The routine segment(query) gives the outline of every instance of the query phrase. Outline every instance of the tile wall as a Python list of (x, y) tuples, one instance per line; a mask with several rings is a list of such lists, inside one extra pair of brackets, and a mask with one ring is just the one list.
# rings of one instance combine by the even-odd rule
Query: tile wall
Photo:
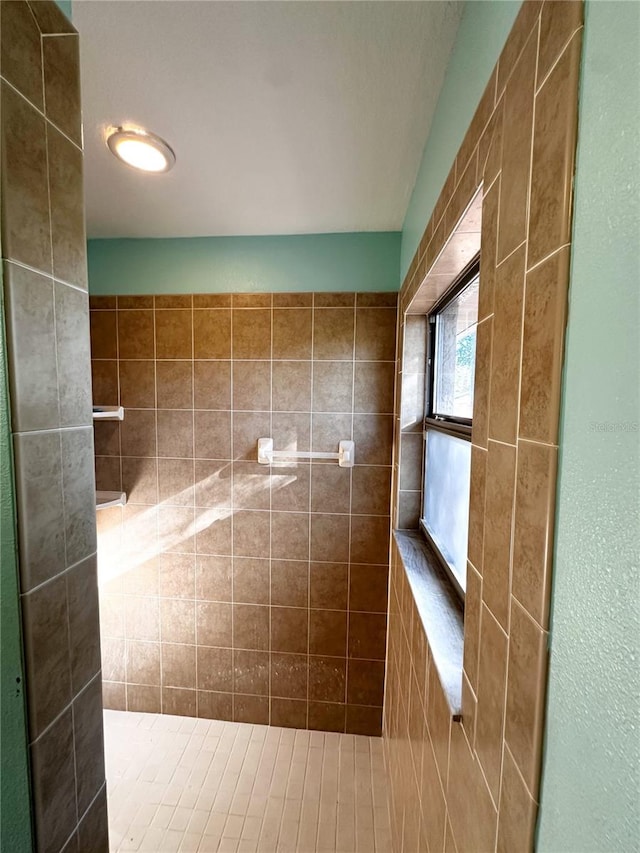
[(2, 253), (19, 536), (19, 557), (34, 822), (38, 852), (108, 850), (101, 696), (90, 369), (89, 310), (87, 290), (82, 171), (82, 142), (77, 34), (53, 2), (5, 2), (0, 3), (0, 58), (2, 127), (1, 206)]
[[(105, 704), (109, 707), (365, 734), (380, 734), (385, 657), (396, 312), (397, 293), (270, 294), (91, 297), (94, 403), (125, 406), (123, 423), (95, 423), (97, 488), (127, 492), (127, 506), (98, 512), (100, 596)], [(257, 439), (272, 436), (277, 449), (336, 451), (340, 439), (355, 440), (356, 466), (350, 470), (330, 461), (301, 461), (262, 466), (257, 463)]]
[[(393, 548), (384, 737), (392, 788), (392, 830), (395, 851), (522, 851), (532, 849), (537, 811), (544, 716), (559, 409), (570, 250), (571, 214), (583, 8), (581, 2), (524, 2), (453, 165), (400, 293), (400, 330), (396, 411), (398, 419), (393, 523), (407, 528), (416, 525), (420, 497), (413, 471), (421, 466), (421, 442), (415, 439), (416, 419), (411, 417), (414, 398), (415, 355), (424, 355), (412, 342), (417, 325), (412, 315), (426, 312), (480, 247), (481, 253), (480, 298), (473, 427), (468, 581), (465, 610), (461, 722), (447, 702), (399, 552)], [(482, 198), (481, 224), (473, 214), (473, 198)]]

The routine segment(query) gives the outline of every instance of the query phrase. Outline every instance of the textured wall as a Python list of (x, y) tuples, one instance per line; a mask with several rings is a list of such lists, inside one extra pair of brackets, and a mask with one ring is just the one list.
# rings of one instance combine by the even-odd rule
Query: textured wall
[(88, 263), (92, 294), (145, 294), (318, 291), (397, 291), (399, 284), (400, 232), (318, 234), (282, 236), (215, 237), (162, 239), (95, 239), (88, 242)]
[(639, 316), (640, 146), (640, 10), (637, 4), (588, 2), (585, 11), (585, 45), (582, 75), (571, 281), (559, 468), (559, 490), (552, 604), (551, 655), (545, 752), (538, 848), (545, 851), (576, 850), (640, 850), (640, 739), (637, 731), (640, 689), (640, 604), (638, 536), (640, 433), (638, 320)]
[[(99, 489), (127, 491), (127, 506), (98, 511), (103, 663), (105, 702), (110, 707), (360, 733), (380, 734), (385, 650), (396, 293), (278, 293), (262, 294), (92, 297), (93, 394), (97, 405), (124, 405), (123, 423), (96, 423), (96, 470)], [(257, 463), (257, 439), (273, 436), (276, 449), (335, 451), (340, 439), (355, 439), (357, 464), (351, 470), (326, 461), (262, 466)]]
[(84, 230), (78, 36), (54, 2), (1, 2), (2, 209), (1, 213), (4, 292), (19, 539), (19, 565), (35, 840), (37, 851), (108, 850), (102, 729), (100, 657), (96, 571), (95, 498), (90, 377), (89, 317)]
[[(416, 394), (412, 313), (428, 311), (480, 249), (480, 278), (472, 448), (467, 587), (464, 618), (464, 656), (460, 700), (449, 688), (448, 669), (438, 656), (437, 632), (429, 623), (424, 630), (400, 553), (393, 552), (384, 730), (392, 784), (392, 826), (395, 848), (405, 850), (513, 851), (532, 849), (537, 809), (545, 699), (551, 564), (550, 545), (554, 523), (558, 419), (569, 269), (572, 184), (577, 121), (577, 98), (582, 29), (582, 3), (532, 2), (523, 5), (460, 148), (400, 292), (400, 343), (396, 481), (402, 486), (407, 471), (421, 470), (420, 445), (405, 440), (414, 437), (419, 420), (401, 421)], [(409, 489), (400, 489), (395, 522), (410, 526)], [(419, 503), (413, 507), (413, 524), (417, 527)]]

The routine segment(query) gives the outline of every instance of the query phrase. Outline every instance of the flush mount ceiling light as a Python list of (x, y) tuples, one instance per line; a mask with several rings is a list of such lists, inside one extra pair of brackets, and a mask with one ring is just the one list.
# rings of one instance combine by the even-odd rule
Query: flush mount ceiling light
[(150, 173), (161, 173), (169, 171), (175, 163), (176, 157), (170, 146), (162, 139), (154, 134), (139, 128), (111, 127), (107, 132), (106, 141), (109, 148), (116, 157), (135, 169)]

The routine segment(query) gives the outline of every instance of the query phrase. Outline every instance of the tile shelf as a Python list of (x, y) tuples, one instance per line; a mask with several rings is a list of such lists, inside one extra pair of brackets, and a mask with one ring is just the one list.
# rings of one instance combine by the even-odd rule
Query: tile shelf
[(98, 510), (118, 506), (126, 506), (126, 495), (124, 492), (114, 491), (96, 491), (96, 510)]
[(93, 406), (93, 420), (124, 421), (124, 408), (121, 406)]

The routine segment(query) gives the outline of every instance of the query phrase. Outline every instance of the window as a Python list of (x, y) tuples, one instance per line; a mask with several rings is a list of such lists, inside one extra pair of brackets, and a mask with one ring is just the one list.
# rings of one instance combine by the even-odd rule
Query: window
[(428, 316), (427, 405), (424, 424), (425, 448), (425, 463), (421, 526), (461, 596), (465, 593), (470, 480), (471, 441), (479, 280), (479, 262), (477, 258), (456, 281)]

